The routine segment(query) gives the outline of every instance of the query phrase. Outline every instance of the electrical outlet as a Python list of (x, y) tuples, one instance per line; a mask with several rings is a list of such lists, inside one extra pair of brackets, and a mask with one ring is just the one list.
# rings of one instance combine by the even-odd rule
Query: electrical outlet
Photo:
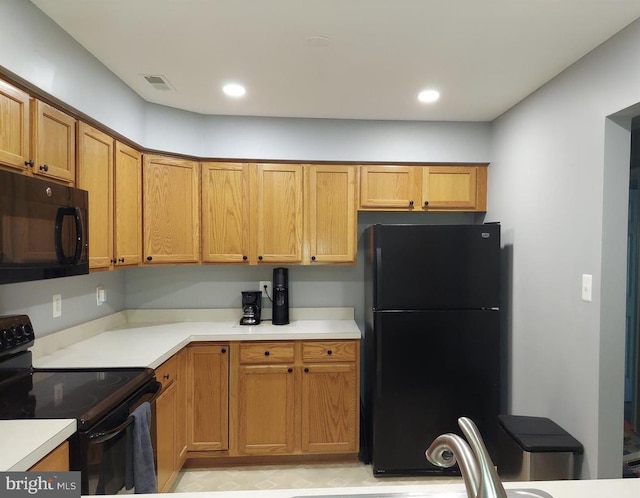
[(272, 289), (272, 282), (270, 281), (260, 281), (259, 284), (259, 288), (263, 293), (263, 297), (273, 298)]
[(53, 295), (52, 309), (54, 318), (60, 317), (62, 314), (62, 298), (61, 294), (60, 294)]
[(106, 302), (107, 298), (106, 297), (106, 291), (102, 285), (98, 285), (96, 288), (96, 298), (97, 306), (101, 306), (102, 305)]

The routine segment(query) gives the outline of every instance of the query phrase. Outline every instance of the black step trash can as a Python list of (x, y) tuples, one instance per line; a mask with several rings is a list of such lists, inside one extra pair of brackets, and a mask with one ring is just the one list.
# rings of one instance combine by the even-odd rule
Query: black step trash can
[(583, 452), (582, 444), (549, 418), (540, 417), (505, 415), (499, 415), (498, 448), (497, 466), (500, 477), (506, 481), (525, 481), (573, 479), (575, 474), (575, 455)]

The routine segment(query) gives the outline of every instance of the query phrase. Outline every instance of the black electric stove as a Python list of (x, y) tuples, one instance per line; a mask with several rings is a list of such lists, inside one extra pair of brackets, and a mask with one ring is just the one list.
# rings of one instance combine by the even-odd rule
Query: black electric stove
[(153, 401), (161, 386), (155, 379), (154, 370), (145, 367), (123, 368), (33, 368), (30, 348), (34, 344), (35, 336), (29, 317), (25, 315), (0, 316), (0, 419), (77, 419), (78, 431), (70, 440), (70, 460), (71, 470), (80, 470), (82, 474), (82, 494), (114, 494), (118, 491), (97, 486), (98, 477), (105, 471), (100, 465), (109, 450), (118, 446), (118, 441), (123, 440), (125, 430), (131, 421), (129, 415), (136, 406), (145, 401)]

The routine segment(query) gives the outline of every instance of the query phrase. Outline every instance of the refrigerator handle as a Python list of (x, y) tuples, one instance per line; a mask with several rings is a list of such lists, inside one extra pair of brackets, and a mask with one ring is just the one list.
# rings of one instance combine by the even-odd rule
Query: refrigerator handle
[(382, 247), (376, 247), (376, 255), (375, 262), (376, 260), (375, 277), (374, 279), (375, 285), (374, 293), (375, 291), (374, 301), (378, 306), (382, 301), (382, 294), (381, 285), (378, 283), (381, 282), (382, 266)]

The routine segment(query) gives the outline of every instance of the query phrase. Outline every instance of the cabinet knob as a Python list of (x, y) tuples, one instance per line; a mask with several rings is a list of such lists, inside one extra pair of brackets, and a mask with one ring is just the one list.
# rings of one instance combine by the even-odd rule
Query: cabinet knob
[(153, 257), (152, 259), (152, 256), (147, 256), (146, 260), (148, 261), (152, 261)]
[(287, 371), (289, 372), (287, 373), (291, 373), (293, 372), (293, 368), (289, 367)]
[(424, 201), (424, 205), (426, 208), (429, 204), (429, 201)]
[(47, 164), (42, 164), (44, 165), (40, 165), (39, 168), (42, 172), (43, 171), (47, 172), (49, 168)]
[(412, 206), (414, 205), (414, 201), (412, 200), (409, 201), (409, 206), (413, 207)]
[(223, 348), (221, 349), (221, 353), (224, 353), (222, 354), (226, 353), (227, 349), (226, 351), (226, 348)]
[(169, 374), (164, 374), (163, 377), (163, 379), (167, 380), (170, 377)]
[(258, 256), (258, 260), (262, 261), (263, 260), (263, 256)]
[(125, 259), (124, 258), (120, 258), (119, 257), (118, 262), (124, 263)]
[(332, 355), (332, 350), (328, 350), (327, 353), (328, 355)]
[(304, 368), (304, 372), (307, 373), (309, 372), (309, 368)]
[(111, 264), (115, 264), (116, 262), (116, 260), (115, 259), (111, 259), (110, 262)]
[(32, 160), (27, 160), (29, 161), (25, 161), (25, 166), (28, 166), (33, 167), (34, 163), (34, 161)]
[(316, 259), (316, 256), (312, 256), (311, 259), (313, 261), (317, 260)]
[(243, 255), (242, 259), (246, 261), (248, 258), (246, 255)]
[(269, 356), (270, 354), (270, 352), (269, 351), (265, 351), (264, 354), (265, 356)]

